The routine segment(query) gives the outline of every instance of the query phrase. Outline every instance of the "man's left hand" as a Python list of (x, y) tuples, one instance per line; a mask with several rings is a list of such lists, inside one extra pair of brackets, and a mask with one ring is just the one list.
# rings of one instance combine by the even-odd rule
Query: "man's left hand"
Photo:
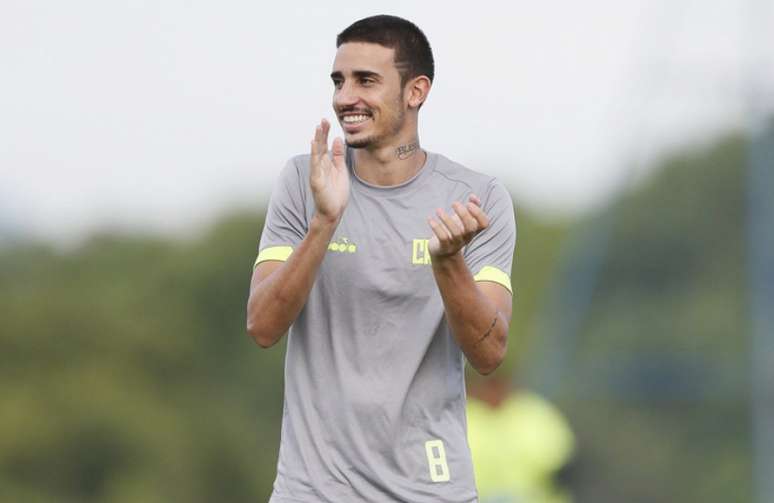
[(485, 212), (480, 208), (481, 200), (474, 194), (470, 194), (468, 203), (464, 205), (456, 201), (451, 205), (455, 213), (448, 215), (441, 207), (436, 210), (437, 218), (428, 217), (428, 222), (433, 232), (433, 236), (429, 240), (428, 248), (430, 255), (433, 260), (441, 259), (455, 255), (465, 246), (480, 232), (488, 227), (489, 219)]

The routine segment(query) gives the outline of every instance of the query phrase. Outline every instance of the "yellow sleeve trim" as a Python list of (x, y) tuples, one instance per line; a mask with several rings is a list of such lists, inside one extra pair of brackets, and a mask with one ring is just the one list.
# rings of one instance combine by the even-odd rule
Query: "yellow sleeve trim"
[(275, 246), (273, 247), (268, 247), (260, 251), (254, 265), (254, 269), (261, 262), (274, 260), (277, 261), (286, 261), (293, 251), (292, 246)]
[(486, 266), (481, 269), (479, 273), (474, 276), (474, 281), (487, 281), (497, 283), (508, 289), (508, 291), (512, 293), (511, 281), (509, 276), (504, 272), (492, 266)]

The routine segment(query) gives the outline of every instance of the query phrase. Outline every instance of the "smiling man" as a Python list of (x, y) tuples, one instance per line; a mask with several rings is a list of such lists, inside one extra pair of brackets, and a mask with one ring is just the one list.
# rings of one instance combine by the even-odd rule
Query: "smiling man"
[(253, 274), (247, 308), (247, 331), (261, 347), (270, 347), (288, 332), (285, 372), (285, 397), (280, 454), (271, 503), (346, 502), (474, 502), (477, 498), (470, 454), (466, 438), (464, 359), (484, 375), (494, 370), (505, 356), (512, 304), (510, 277), (516, 230), (511, 198), (500, 182), (419, 147), (418, 114), (430, 91), (434, 76), (433, 55), (425, 35), (413, 23), (394, 16), (375, 16), (358, 21), (339, 34), (332, 72), (333, 109), (346, 137), (328, 143), (329, 124), (324, 118), (315, 129), (310, 153), (290, 159), (272, 196)]

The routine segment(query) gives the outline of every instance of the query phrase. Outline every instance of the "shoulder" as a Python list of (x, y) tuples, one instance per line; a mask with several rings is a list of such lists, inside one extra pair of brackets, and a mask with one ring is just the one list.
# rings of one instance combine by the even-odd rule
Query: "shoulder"
[(288, 160), (284, 169), (284, 175), (288, 175), (293, 174), (299, 177), (304, 178), (308, 177), (310, 166), (310, 154), (298, 154), (293, 156)]
[(450, 159), (441, 154), (434, 153), (437, 159), (435, 163), (434, 175), (446, 183), (454, 183), (466, 185), (470, 190), (478, 195), (484, 204), (492, 197), (501, 197), (508, 192), (502, 182), (496, 178), (474, 169), (469, 168), (460, 163)]
[(308, 184), (310, 165), (310, 154), (299, 154), (289, 158), (280, 173), (279, 178), (280, 183), (287, 186), (298, 187), (303, 190), (305, 185)]
[(467, 167), (441, 154), (435, 153), (431, 155), (436, 156), (434, 174), (451, 182), (465, 184), (474, 190), (480, 187), (486, 187), (494, 178), (483, 173)]
[(310, 154), (300, 154), (289, 158), (280, 173), (275, 186), (294, 197), (300, 195), (305, 197), (308, 192), (310, 158)]

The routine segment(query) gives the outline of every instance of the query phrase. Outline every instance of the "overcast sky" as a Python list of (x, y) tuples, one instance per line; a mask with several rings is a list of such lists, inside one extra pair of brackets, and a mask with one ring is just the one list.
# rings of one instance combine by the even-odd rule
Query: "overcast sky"
[(549, 213), (578, 212), (603, 204), (652, 158), (675, 146), (704, 141), (723, 131), (746, 125), (749, 82), (767, 108), (774, 88), (774, 56), (763, 32), (774, 25), (770, 10), (750, 11), (753, 1), (713, 0), (630, 0), (511, 2), (362, 2), (30, 1), (3, 1), (0, 10), (0, 225), (58, 240), (72, 239), (103, 226), (173, 230), (190, 228), (233, 206), (258, 206), (264, 202), (287, 158), (306, 149), (315, 124), (322, 116), (332, 119), (330, 71), (335, 51), (335, 35), (354, 20), (377, 13), (397, 14), (415, 21), (429, 37), (436, 59), (436, 78), (428, 101), (420, 114), (421, 146), (503, 179), (514, 195), (517, 205)]

